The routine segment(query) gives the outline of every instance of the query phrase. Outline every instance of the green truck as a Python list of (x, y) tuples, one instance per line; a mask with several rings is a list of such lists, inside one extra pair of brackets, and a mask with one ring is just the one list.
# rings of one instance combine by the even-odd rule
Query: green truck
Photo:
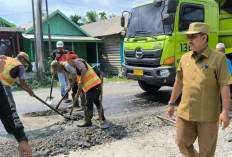
[(193, 22), (204, 22), (210, 24), (209, 45), (211, 48), (215, 48), (217, 43), (221, 42), (226, 45), (226, 54), (229, 59), (232, 59), (232, 0), (153, 0), (135, 7), (129, 12), (128, 23), (125, 23), (124, 11), (121, 20), (121, 26), (125, 27), (126, 33), (124, 41), (123, 50), (124, 54), (123, 75), (131, 79), (137, 80), (142, 89), (148, 92), (154, 92), (158, 90), (163, 86), (173, 86), (175, 80), (176, 70), (179, 61), (182, 55), (190, 50), (187, 39), (181, 36), (183, 32), (188, 30), (189, 24)]

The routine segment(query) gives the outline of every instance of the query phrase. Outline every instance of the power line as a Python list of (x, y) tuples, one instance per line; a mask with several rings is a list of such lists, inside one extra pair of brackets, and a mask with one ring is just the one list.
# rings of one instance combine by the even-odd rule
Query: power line
[(83, 8), (86, 9), (91, 10), (89, 9), (94, 10), (104, 10), (110, 13), (113, 13), (114, 15), (114, 12), (107, 10), (99, 8), (95, 8), (87, 6), (81, 5), (76, 3), (72, 3), (60, 0), (60, 1), (51, 0), (54, 2), (50, 2), (52, 1), (50, 0), (49, 3), (53, 3), (54, 5), (54, 3), (59, 4), (65, 4), (66, 7), (74, 8), (83, 9)]
[(21, 14), (26, 14), (31, 13), (31, 11), (29, 12), (22, 12), (9, 14), (4, 14), (0, 16), (9, 16)]

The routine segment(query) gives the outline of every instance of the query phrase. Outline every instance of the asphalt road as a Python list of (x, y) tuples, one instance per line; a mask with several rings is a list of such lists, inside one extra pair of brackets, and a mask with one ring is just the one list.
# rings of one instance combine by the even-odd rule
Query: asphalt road
[[(139, 87), (137, 82), (126, 83), (120, 82), (114, 83), (105, 83), (103, 90), (103, 106), (105, 113), (106, 117), (112, 116), (116, 116), (119, 114), (124, 114), (129, 112), (134, 109), (135, 111), (139, 108), (148, 108), (155, 105), (166, 104), (169, 100), (172, 88), (168, 87), (164, 87), (159, 90), (156, 94), (149, 94), (145, 92)], [(29, 96), (29, 94), (24, 91), (13, 92), (14, 99), (16, 103), (17, 110), (19, 114), (36, 111), (48, 110), (49, 108), (33, 97)], [(34, 91), (37, 96), (44, 100), (49, 96), (50, 88), (40, 89)], [(54, 106), (58, 103), (61, 98), (60, 91), (58, 87), (53, 89), (52, 97), (54, 97), (52, 105)], [(1, 123), (0, 124), (0, 137), (6, 133)], [(66, 107), (70, 104), (61, 103), (60, 107)]]

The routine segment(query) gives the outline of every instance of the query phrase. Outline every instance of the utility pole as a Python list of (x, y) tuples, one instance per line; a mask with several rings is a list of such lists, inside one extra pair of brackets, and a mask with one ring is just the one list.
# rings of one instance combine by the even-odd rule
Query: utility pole
[(49, 53), (49, 57), (51, 55), (52, 51), (51, 38), (50, 30), (50, 26), (48, 12), (48, 4), (47, 0), (45, 0), (46, 2), (46, 12), (47, 20), (48, 34), (48, 39)]
[(45, 72), (44, 55), (43, 39), (42, 24), (42, 0), (37, 0), (37, 6), (36, 23), (36, 38), (37, 36), (36, 42), (37, 48), (36, 46), (37, 51), (36, 51), (38, 55), (37, 54), (38, 58), (38, 70), (40, 77), (41, 75), (40, 80), (42, 76), (42, 74), (46, 73)]
[(35, 20), (35, 15), (34, 11), (35, 13), (34, 6), (34, 0), (32, 0), (32, 11), (33, 21), (34, 35), (34, 45), (35, 59), (36, 73), (37, 81), (38, 79), (38, 54), (36, 50), (37, 50), (36, 41), (36, 36), (35, 29), (36, 31)]

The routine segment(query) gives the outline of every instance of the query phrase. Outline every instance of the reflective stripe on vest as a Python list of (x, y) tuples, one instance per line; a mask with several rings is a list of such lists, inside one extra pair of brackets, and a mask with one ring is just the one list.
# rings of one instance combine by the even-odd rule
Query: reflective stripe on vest
[(13, 79), (10, 75), (11, 68), (12, 69), (20, 65), (22, 65), (22, 63), (16, 59), (11, 57), (7, 57), (5, 67), (4, 65), (4, 70), (0, 75), (1, 80), (2, 80), (3, 85), (8, 86), (12, 86), (17, 79), (19, 77), (14, 78)]
[[(82, 88), (85, 93), (92, 88), (101, 83), (101, 80), (100, 79), (89, 64), (86, 63), (88, 67), (88, 70), (84, 78), (84, 82), (83, 80), (84, 86), (83, 84)], [(77, 80), (80, 80), (81, 76), (77, 75)]]

